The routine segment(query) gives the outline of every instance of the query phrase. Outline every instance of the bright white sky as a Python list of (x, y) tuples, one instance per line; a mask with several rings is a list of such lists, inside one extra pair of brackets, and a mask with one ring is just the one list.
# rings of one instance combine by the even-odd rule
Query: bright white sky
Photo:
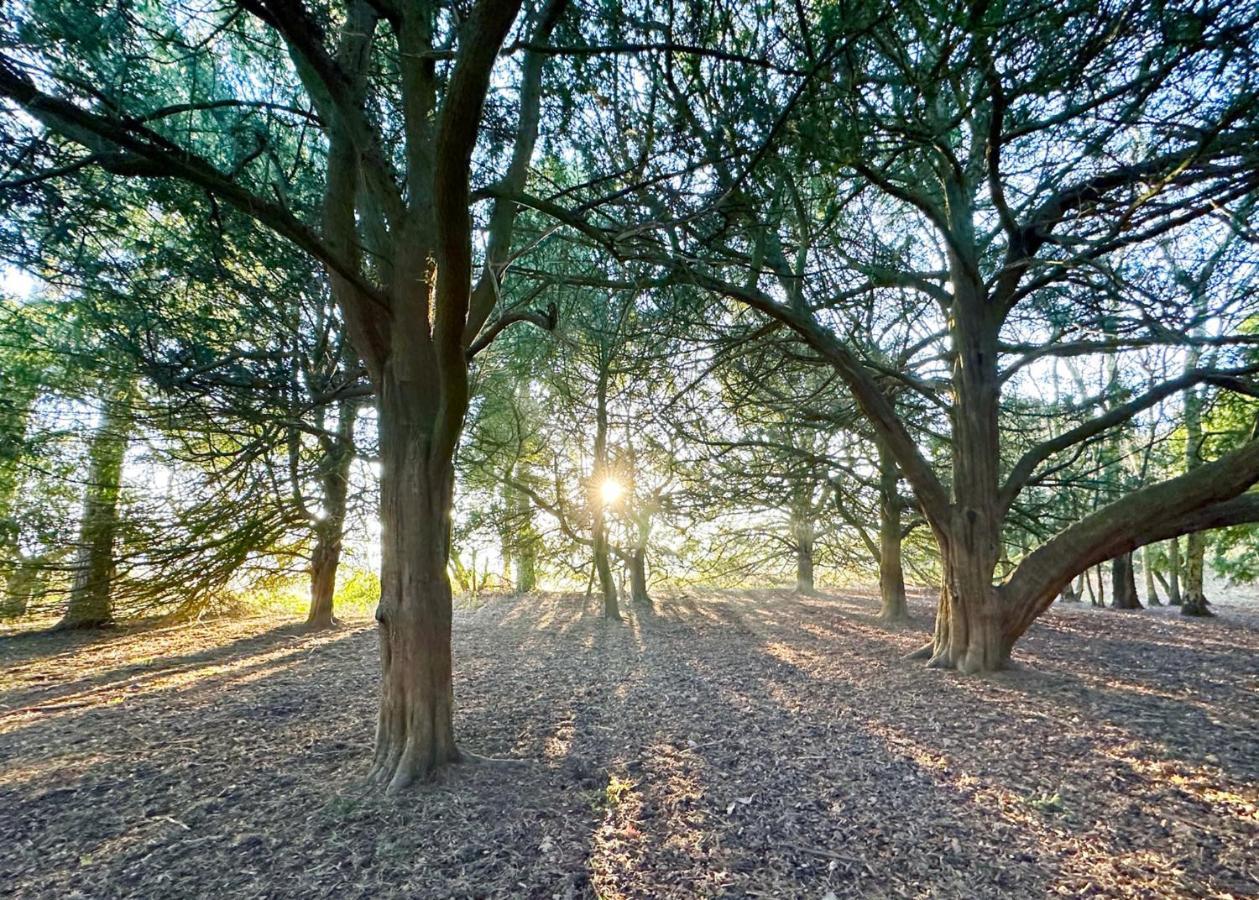
[(8, 296), (18, 299), (24, 300), (28, 298), (35, 288), (35, 279), (22, 269), (9, 266), (0, 266), (0, 295)]

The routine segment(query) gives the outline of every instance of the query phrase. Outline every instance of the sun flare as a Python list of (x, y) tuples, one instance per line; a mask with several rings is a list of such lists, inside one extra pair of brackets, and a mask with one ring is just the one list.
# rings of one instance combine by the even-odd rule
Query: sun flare
[(599, 490), (600, 497), (604, 505), (611, 505), (617, 502), (623, 496), (623, 487), (615, 478), (607, 478), (601, 484)]

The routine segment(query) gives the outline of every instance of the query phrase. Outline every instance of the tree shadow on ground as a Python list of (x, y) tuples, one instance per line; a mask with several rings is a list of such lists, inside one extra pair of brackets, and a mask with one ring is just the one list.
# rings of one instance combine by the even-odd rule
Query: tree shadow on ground
[[(1217, 842), (1214, 862), (1186, 845), (1175, 825), (1151, 831), (1148, 812), (1124, 807), (1135, 784), (1157, 783), (1156, 773), (1133, 769), (1143, 755), (1106, 756), (1134, 734), (1061, 707), (1036, 672), (976, 680), (925, 670), (900, 658), (923, 634), (880, 630), (865, 602), (755, 594), (662, 598), (656, 609), (629, 608), (626, 623), (607, 623), (579, 596), (502, 601), (455, 613), (457, 735), (476, 752), (529, 759), (521, 768), (459, 767), (397, 799), (363, 791), (379, 681), (376, 639), (369, 627), (250, 645), (237, 634), (220, 636), (238, 668), (215, 671), (211, 660), (196, 677), (113, 705), (25, 723), (20, 745), (0, 734), (0, 754), (26, 768), (25, 776), (0, 785), (0, 877), (21, 893), (346, 896), (771, 896), (1040, 895), (1056, 890), (1117, 892), (1123, 866), (1129, 892), (1223, 890), (1246, 874), (1243, 837), (1223, 832), (1221, 810), (1209, 806), (1197, 832)], [(1029, 642), (1031, 653), (1055, 652), (1065, 638), (1051, 630)], [(1063, 809), (1041, 800), (1059, 791)]]

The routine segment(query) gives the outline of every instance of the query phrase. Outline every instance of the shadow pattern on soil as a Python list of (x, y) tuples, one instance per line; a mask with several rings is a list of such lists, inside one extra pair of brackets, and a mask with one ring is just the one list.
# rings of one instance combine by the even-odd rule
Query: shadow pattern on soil
[[(0, 880), (22, 896), (92, 895), (639, 897), (1036, 896), (1047, 894), (1243, 893), (1254, 881), (1256, 755), (1253, 702), (1259, 637), (1251, 630), (1178, 631), (1151, 617), (1053, 615), (1020, 646), (1029, 670), (978, 679), (927, 671), (900, 658), (925, 638), (932, 600), (916, 598), (912, 626), (885, 630), (870, 596), (799, 597), (784, 591), (678, 594), (611, 624), (582, 596), (506, 598), (455, 615), (457, 731), (469, 747), (483, 754), (524, 758), (524, 767), (460, 767), (395, 801), (360, 790), (374, 724), (379, 665), (374, 630), (365, 624), (315, 636), (258, 624), (194, 634), (182, 650), (141, 665), (125, 659), (152, 655), (142, 632), (123, 636), (109, 663), (54, 684), (32, 680), (13, 697), (79, 699), (86, 705), (0, 720)], [(31, 678), (89, 658), (49, 642), (46, 671), (36, 654), (21, 663)], [(1235, 644), (1235, 655), (1195, 641)]]

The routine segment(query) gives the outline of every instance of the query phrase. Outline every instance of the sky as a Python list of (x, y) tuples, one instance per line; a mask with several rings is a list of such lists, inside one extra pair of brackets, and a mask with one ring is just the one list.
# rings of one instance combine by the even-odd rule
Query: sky
[(27, 299), (35, 289), (35, 279), (22, 269), (10, 266), (0, 265), (0, 296), (8, 296), (20, 299)]

